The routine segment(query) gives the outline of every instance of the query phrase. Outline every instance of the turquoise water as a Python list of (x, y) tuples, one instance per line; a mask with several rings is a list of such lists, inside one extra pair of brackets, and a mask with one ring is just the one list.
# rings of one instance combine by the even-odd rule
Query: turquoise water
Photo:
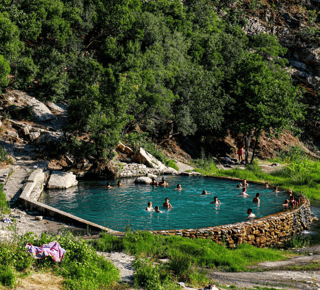
[[(276, 212), (282, 209), (281, 205), (288, 196), (284, 193), (275, 193), (260, 186), (249, 183), (248, 197), (239, 196), (240, 189), (235, 187), (239, 182), (224, 180), (181, 176), (173, 177), (166, 177), (169, 187), (155, 187), (148, 185), (135, 185), (132, 178), (122, 180), (123, 186), (119, 188), (115, 186), (111, 189), (104, 189), (105, 182), (79, 182), (79, 186), (72, 189), (55, 191), (48, 191), (42, 196), (41, 201), (49, 205), (82, 218), (109, 228), (122, 231), (129, 225), (131, 229), (141, 230), (182, 229), (207, 227), (245, 221), (247, 209), (252, 208), (257, 217), (262, 217)], [(153, 207), (158, 205), (163, 213), (149, 212), (145, 211), (148, 201), (153, 201)], [(170, 211), (162, 207), (164, 201), (167, 196), (173, 207)], [(252, 202), (253, 197), (259, 191), (261, 202), (260, 206)], [(216, 195), (221, 202), (220, 207), (210, 203)], [(205, 196), (201, 195), (203, 189), (213, 193)], [(175, 190), (177, 183), (181, 184), (183, 189), (179, 191)]]

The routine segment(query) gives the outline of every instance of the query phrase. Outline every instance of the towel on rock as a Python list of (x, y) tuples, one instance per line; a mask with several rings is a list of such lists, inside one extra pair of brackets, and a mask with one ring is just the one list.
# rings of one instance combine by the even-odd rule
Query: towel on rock
[(66, 252), (66, 250), (62, 248), (61, 247), (58, 242), (54, 241), (55, 242), (50, 242), (49, 244), (45, 244), (40, 247), (34, 246), (31, 245), (33, 244), (27, 243), (26, 248), (28, 253), (37, 259), (41, 259), (48, 256), (51, 256), (54, 261), (59, 262), (61, 261), (63, 257)]

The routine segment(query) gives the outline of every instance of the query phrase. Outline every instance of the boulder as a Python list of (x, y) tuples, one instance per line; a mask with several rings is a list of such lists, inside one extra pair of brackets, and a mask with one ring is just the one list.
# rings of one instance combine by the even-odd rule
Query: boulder
[(54, 114), (52, 114), (52, 113), (46, 105), (39, 101), (35, 98), (28, 95), (24, 95), (25, 100), (27, 105), (31, 106), (33, 110), (33, 114), (36, 121), (40, 122), (52, 120), (56, 118)]
[(120, 142), (119, 143), (116, 148), (116, 150), (122, 153), (124, 153), (130, 156), (133, 154), (133, 150), (127, 146)]
[(29, 136), (31, 141), (33, 141), (40, 137), (41, 133), (38, 131), (39, 132), (35, 131), (34, 132), (30, 132)]
[(7, 132), (9, 139), (13, 140), (17, 140), (19, 137), (18, 133), (14, 131), (9, 131)]
[(53, 113), (61, 114), (65, 114), (67, 110), (49, 101), (48, 102), (47, 100), (46, 105)]
[(75, 186), (79, 183), (78, 182), (76, 179), (76, 174), (75, 176), (72, 172), (54, 171), (53, 171), (50, 177), (47, 187), (49, 189), (65, 189), (70, 187)]
[(25, 135), (29, 135), (31, 126), (30, 125), (26, 125), (27, 126), (23, 126), (21, 129), (21, 131), (23, 134), (23, 135), (27, 136)]
[(162, 173), (167, 174), (178, 174), (178, 171), (173, 168), (169, 167)]
[(149, 173), (148, 172), (147, 177), (148, 177), (152, 179), (153, 178), (157, 178), (157, 175)]
[(136, 179), (135, 182), (136, 183), (147, 184), (151, 184), (152, 180), (151, 178), (147, 177), (140, 177)]
[(142, 163), (152, 168), (159, 169), (160, 171), (164, 171), (168, 168), (165, 165), (141, 147), (140, 146), (139, 152), (132, 157), (132, 160), (138, 163)]

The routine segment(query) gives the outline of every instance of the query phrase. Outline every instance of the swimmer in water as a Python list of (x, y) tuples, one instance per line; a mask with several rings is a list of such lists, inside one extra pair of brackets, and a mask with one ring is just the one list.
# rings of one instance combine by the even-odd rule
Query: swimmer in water
[(169, 202), (169, 198), (165, 198), (165, 202), (163, 203), (163, 207), (168, 208), (168, 209), (172, 208), (172, 206)]
[(239, 184), (235, 187), (240, 188), (242, 187), (242, 183)]
[(217, 196), (215, 196), (213, 201), (209, 203), (212, 204), (220, 204), (220, 201), (219, 201)]
[(148, 207), (147, 205), (146, 211), (154, 211), (153, 207), (152, 206), (152, 202), (148, 202)]
[(166, 182), (164, 177), (163, 176), (161, 183), (160, 181), (158, 185), (161, 186), (168, 186), (168, 183)]
[(177, 184), (177, 188), (174, 190), (181, 190), (182, 188), (180, 184)]
[(158, 185), (158, 183), (153, 176), (152, 179), (151, 185)]
[(105, 188), (110, 189), (112, 188), (109, 182), (108, 181), (105, 187)]
[(265, 184), (265, 188), (268, 189), (269, 187), (269, 183), (267, 181)]
[(241, 193), (238, 194), (244, 196), (248, 195), (246, 192), (246, 188), (244, 187)]
[(288, 193), (289, 197), (293, 195), (293, 193), (292, 189), (289, 189)]
[(200, 194), (203, 195), (207, 195), (212, 193), (208, 193), (206, 190), (202, 190), (204, 191)]
[(252, 211), (252, 209), (248, 209), (247, 211), (248, 217), (246, 218), (253, 219), (251, 218), (256, 218), (256, 216)]
[(257, 192), (256, 197), (253, 198), (252, 202), (254, 202), (260, 204), (260, 200), (259, 196), (260, 198), (260, 193), (258, 193)]
[(163, 213), (163, 211), (160, 211), (158, 206), (155, 207), (155, 212), (158, 213)]
[(282, 205), (284, 207), (289, 207), (289, 201), (287, 198)]
[(276, 193), (280, 192), (278, 190), (278, 186), (275, 186), (273, 191)]
[(295, 201), (293, 196), (290, 196), (289, 202), (289, 206), (292, 206), (293, 207), (297, 205), (297, 201)]
[(249, 185), (246, 180), (247, 179), (244, 179), (242, 184), (244, 188), (245, 187), (248, 187)]
[(120, 186), (118, 187), (122, 186), (122, 184), (120, 180), (119, 180), (117, 184), (117, 186)]

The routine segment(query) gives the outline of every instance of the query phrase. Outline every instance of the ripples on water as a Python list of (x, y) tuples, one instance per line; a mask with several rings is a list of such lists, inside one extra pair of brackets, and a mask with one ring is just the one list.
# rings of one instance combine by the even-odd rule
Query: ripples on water
[[(148, 185), (134, 185), (134, 179), (122, 179), (123, 186), (119, 188), (115, 186), (111, 189), (104, 189), (106, 182), (79, 182), (79, 186), (65, 190), (54, 190), (48, 191), (41, 197), (41, 201), (49, 205), (87, 220), (115, 230), (124, 231), (127, 226), (135, 230), (151, 230), (197, 228), (228, 224), (246, 220), (246, 213), (248, 208), (252, 208), (257, 217), (262, 217), (281, 210), (281, 205), (288, 196), (284, 193), (275, 193), (260, 186), (251, 184), (246, 192), (250, 195), (246, 198), (239, 196), (240, 189), (235, 186), (240, 182), (199, 177), (172, 176), (165, 178), (169, 183), (169, 187), (155, 187)], [(144, 211), (149, 201), (153, 201), (153, 207), (158, 205), (163, 213), (152, 213)], [(173, 206), (172, 210), (163, 209), (162, 204), (167, 196)], [(258, 191), (260, 195), (261, 204), (252, 203), (253, 198)], [(216, 195), (221, 202), (220, 207), (210, 203)], [(204, 196), (200, 194), (204, 188), (213, 194)], [(183, 186), (181, 191), (174, 190), (179, 182)]]

